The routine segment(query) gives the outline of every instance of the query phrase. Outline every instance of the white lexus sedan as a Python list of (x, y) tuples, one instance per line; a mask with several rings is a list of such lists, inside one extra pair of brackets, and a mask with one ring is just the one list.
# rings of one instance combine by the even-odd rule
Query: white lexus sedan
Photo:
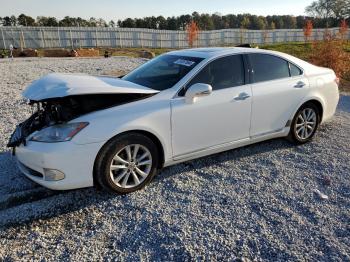
[(320, 124), (331, 118), (335, 112), (339, 97), (337, 77), (332, 70), (315, 66), (287, 54), (250, 48), (203, 48), (170, 52), (153, 59), (121, 78), (82, 75), (52, 74), (33, 82), (22, 94), (36, 110), (29, 119), (18, 125), (9, 142), (17, 159), (20, 170), (30, 179), (48, 188), (62, 190), (96, 186), (122, 194), (139, 190), (149, 183), (161, 168), (192, 159), (274, 138), (285, 137), (296, 144), (302, 144), (311, 140)]

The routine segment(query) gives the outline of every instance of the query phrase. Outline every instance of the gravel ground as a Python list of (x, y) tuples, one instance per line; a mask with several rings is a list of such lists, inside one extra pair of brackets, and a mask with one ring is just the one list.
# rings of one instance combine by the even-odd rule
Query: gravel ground
[[(50, 191), (31, 182), (19, 173), (11, 156), (4, 146), (16, 123), (28, 116), (30, 110), (20, 104), (21, 98), (20, 94), (24, 87), (33, 80), (50, 72), (83, 72), (97, 74), (128, 70), (143, 62), (139, 59), (114, 58), (109, 60), (101, 59), (25, 59), (0, 62), (0, 192), (0, 260), (39, 260), (46, 261), (69, 260), (120, 260), (124, 261), (147, 260), (245, 260), (280, 260), (350, 261), (350, 147), (350, 96), (343, 93), (336, 115), (332, 121), (322, 125), (314, 141), (304, 146), (294, 147), (282, 139), (273, 140), (207, 157), (164, 169), (148, 187), (141, 191), (125, 196), (117, 196), (98, 191), (92, 188), (65, 192)], [(329, 196), (329, 200), (322, 200), (313, 192), (317, 189)]]

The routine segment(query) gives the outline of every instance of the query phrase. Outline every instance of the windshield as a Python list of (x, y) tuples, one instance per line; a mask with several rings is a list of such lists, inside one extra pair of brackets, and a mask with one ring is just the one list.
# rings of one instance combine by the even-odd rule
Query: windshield
[(170, 88), (180, 81), (183, 77), (187, 75), (195, 66), (203, 60), (203, 58), (172, 55), (162, 55), (146, 63), (130, 73), (124, 77), (122, 79), (150, 88), (161, 91)]

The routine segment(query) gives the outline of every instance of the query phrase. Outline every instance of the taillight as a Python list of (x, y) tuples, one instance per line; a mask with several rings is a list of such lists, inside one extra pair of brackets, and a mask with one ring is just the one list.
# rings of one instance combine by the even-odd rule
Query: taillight
[(339, 87), (340, 82), (340, 78), (338, 76), (337, 78), (336, 76), (335, 81)]

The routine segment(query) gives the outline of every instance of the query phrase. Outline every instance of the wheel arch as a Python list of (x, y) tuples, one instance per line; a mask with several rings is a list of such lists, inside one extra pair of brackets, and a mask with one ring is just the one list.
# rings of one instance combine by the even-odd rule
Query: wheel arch
[(325, 106), (323, 100), (318, 97), (310, 97), (308, 98), (303, 100), (296, 108), (290, 118), (288, 122), (290, 124), (293, 120), (295, 115), (302, 106), (308, 103), (312, 103), (318, 108), (320, 115), (320, 123), (322, 123), (323, 115)]
[(306, 102), (302, 104), (304, 105), (310, 103), (314, 104), (317, 108), (319, 112), (320, 116), (319, 114), (320, 119), (320, 123), (322, 122), (324, 110), (322, 103), (319, 100), (313, 99), (309, 100)]
[(95, 171), (96, 166), (96, 162), (98, 158), (103, 150), (109, 143), (111, 140), (123, 135), (132, 133), (141, 134), (149, 138), (154, 142), (157, 147), (159, 155), (159, 162), (158, 167), (160, 170), (163, 166), (165, 161), (165, 157), (164, 146), (159, 138), (154, 134), (149, 131), (137, 129), (133, 130), (130, 130), (119, 133), (115, 135), (105, 142), (98, 152), (95, 158), (93, 168), (93, 182), (95, 186), (100, 187), (100, 186), (97, 179), (96, 178), (96, 169)]

